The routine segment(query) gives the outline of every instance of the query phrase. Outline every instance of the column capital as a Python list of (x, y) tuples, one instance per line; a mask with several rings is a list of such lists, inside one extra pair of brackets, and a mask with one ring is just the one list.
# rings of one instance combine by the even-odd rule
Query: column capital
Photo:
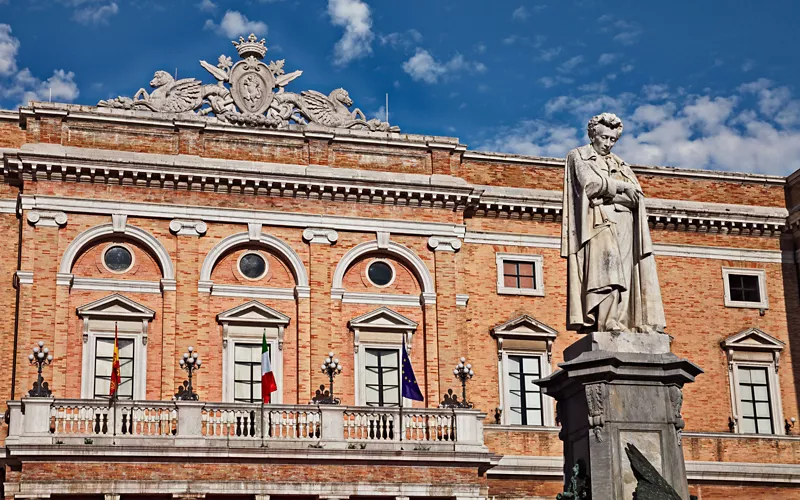
[(61, 211), (48, 211), (32, 210), (27, 212), (27, 221), (32, 225), (36, 227), (42, 226), (43, 227), (63, 227), (67, 222), (67, 216), (65, 212)]
[(320, 228), (307, 228), (303, 231), (302, 236), (303, 240), (310, 244), (333, 244), (338, 241), (338, 232), (332, 229)]
[(175, 219), (170, 222), (169, 228), (171, 232), (177, 235), (198, 236), (203, 236), (207, 231), (207, 224), (201, 220), (187, 220)]
[(431, 236), (428, 240), (428, 247), (435, 251), (457, 252), (461, 248), (463, 244), (462, 240), (456, 237), (438, 236)]

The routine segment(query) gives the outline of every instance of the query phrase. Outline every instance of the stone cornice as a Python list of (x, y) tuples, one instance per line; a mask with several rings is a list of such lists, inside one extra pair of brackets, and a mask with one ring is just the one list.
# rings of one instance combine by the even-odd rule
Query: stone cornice
[[(257, 195), (331, 200), (347, 202), (429, 207), (468, 212), (469, 217), (505, 218), (557, 222), (561, 214), (561, 191), (490, 186), (471, 184), (462, 178), (448, 175), (405, 174), (310, 165), (299, 165), (201, 158), (196, 156), (137, 153), (35, 144), (3, 155), (5, 175), (35, 180), (42, 179), (104, 183), (199, 191), (242, 193)], [(670, 230), (766, 236), (778, 235), (786, 228), (788, 213), (786, 208), (646, 198), (650, 227)]]

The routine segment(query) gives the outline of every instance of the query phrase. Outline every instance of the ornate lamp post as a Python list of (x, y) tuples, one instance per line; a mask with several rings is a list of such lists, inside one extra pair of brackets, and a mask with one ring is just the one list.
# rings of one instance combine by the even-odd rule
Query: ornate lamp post
[(192, 378), (193, 380), (193, 372), (200, 369), (202, 362), (197, 352), (195, 352), (193, 347), (189, 346), (187, 350), (179, 361), (179, 366), (188, 372), (188, 381), (183, 384), (179, 389), (175, 399), (187, 401), (195, 401), (199, 400), (199, 395), (193, 391)]
[(467, 363), (465, 358), (461, 357), (458, 364), (453, 371), (454, 376), (461, 381), (462, 389), (462, 401), (458, 400), (457, 396), (453, 393), (452, 389), (448, 389), (448, 393), (444, 396), (444, 400), (439, 406), (445, 408), (472, 408), (473, 404), (468, 402), (466, 394), (466, 382), (474, 376), (471, 364)]
[(342, 372), (342, 366), (339, 362), (338, 358), (334, 358), (334, 353), (332, 350), (321, 366), (321, 371), (329, 377), (329, 391), (325, 390), (324, 385), (321, 385), (319, 390), (316, 391), (316, 394), (312, 400), (312, 404), (340, 404), (340, 399), (334, 397), (334, 377)]
[(37, 366), (37, 380), (34, 384), (33, 389), (29, 391), (29, 397), (50, 397), (52, 393), (49, 388), (47, 383), (43, 379), (42, 372), (43, 366), (49, 365), (53, 362), (53, 357), (48, 348), (44, 346), (44, 341), (39, 341), (37, 346), (32, 349), (32, 354), (29, 354), (28, 358), (31, 365)]

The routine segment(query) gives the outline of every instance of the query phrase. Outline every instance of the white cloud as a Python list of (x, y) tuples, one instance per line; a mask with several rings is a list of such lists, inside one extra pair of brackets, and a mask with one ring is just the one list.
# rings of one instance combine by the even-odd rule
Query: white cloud
[(251, 21), (244, 15), (237, 11), (227, 10), (218, 26), (213, 20), (209, 19), (205, 21), (204, 29), (209, 29), (214, 31), (229, 38), (236, 38), (242, 36), (246, 37), (252, 33), (259, 36), (265, 36), (268, 31), (268, 25), (260, 21)]
[(523, 4), (514, 10), (512, 14), (512, 19), (520, 21), (525, 21), (529, 17), (529, 13)]
[(606, 65), (613, 63), (619, 56), (618, 54), (612, 53), (602, 53), (598, 60), (598, 64), (603, 66)]
[(556, 86), (560, 84), (570, 84), (574, 82), (572, 78), (561, 76), (563, 75), (557, 75), (553, 76), (545, 76), (538, 79), (538, 81), (543, 87), (547, 88), (551, 88)]
[(19, 40), (12, 35), (11, 27), (7, 24), (0, 24), (0, 75), (6, 75), (13, 74), (17, 69), (16, 57), (19, 47)]
[(669, 97), (668, 85), (664, 84), (651, 84), (643, 86), (642, 90), (645, 100), (650, 101), (654, 101), (661, 100), (665, 99)]
[(752, 59), (748, 59), (743, 62), (741, 69), (743, 72), (747, 72), (751, 71), (755, 68), (756, 64)]
[(557, 70), (564, 73), (568, 73), (572, 71), (577, 67), (584, 61), (584, 57), (581, 55), (577, 55), (565, 61), (558, 66)]
[(212, 12), (216, 11), (217, 7), (217, 5), (211, 0), (203, 0), (195, 6), (200, 10), (206, 12)]
[(481, 73), (487, 70), (486, 66), (480, 62), (466, 60), (461, 54), (456, 53), (449, 61), (445, 62), (438, 61), (426, 50), (421, 48), (417, 48), (416, 53), (402, 65), (404, 71), (410, 75), (413, 80), (418, 81), (423, 81), (430, 84), (438, 83), (440, 81), (446, 80), (462, 72), (474, 72)]
[(479, 145), (477, 149), (487, 151), (496, 151), (537, 156), (563, 157), (571, 149), (580, 145), (580, 138), (576, 129), (568, 126), (555, 126), (551, 123), (538, 120), (525, 120), (513, 127), (503, 127), (494, 133), (492, 137), (485, 139)]
[(115, 2), (103, 3), (99, 5), (92, 2), (92, 5), (87, 5), (84, 7), (76, 9), (73, 17), (78, 23), (89, 25), (106, 24), (110, 18), (119, 12), (119, 7)]
[(540, 49), (538, 59), (545, 61), (550, 61), (560, 54), (562, 51), (562, 47), (558, 46), (559, 47), (555, 47), (547, 49)]
[(394, 49), (403, 48), (409, 48), (413, 45), (419, 45), (423, 40), (423, 35), (418, 31), (414, 29), (410, 29), (404, 32), (394, 32), (387, 35), (380, 35), (379, 38), (381, 45), (388, 45)]
[(625, 73), (632, 72), (635, 67), (634, 65), (630, 64), (626, 64), (621, 67), (621, 71)]
[(600, 32), (605, 33), (612, 34), (614, 40), (624, 45), (632, 45), (636, 43), (643, 32), (641, 26), (637, 23), (615, 18), (614, 16), (606, 14), (602, 16), (598, 19), (598, 23), (601, 25)]
[(371, 43), (374, 37), (371, 29), (372, 23), (369, 6), (361, 0), (328, 0), (328, 6), (327, 11), (334, 26), (341, 26), (345, 28), (344, 34), (334, 47), (334, 64), (341, 66), (346, 65), (353, 60), (366, 56), (372, 53)]
[(756, 81), (740, 86), (739, 91), (746, 94), (756, 94), (759, 111), (763, 116), (776, 122), (784, 128), (800, 125), (800, 100), (793, 99), (791, 91), (787, 86), (776, 87), (770, 80), (762, 78)]

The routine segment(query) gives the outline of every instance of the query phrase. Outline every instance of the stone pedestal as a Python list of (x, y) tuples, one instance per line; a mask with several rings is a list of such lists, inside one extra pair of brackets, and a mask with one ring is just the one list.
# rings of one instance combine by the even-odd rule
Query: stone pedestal
[(703, 372), (698, 366), (671, 353), (668, 336), (663, 334), (612, 333), (599, 332), (589, 334), (565, 350), (565, 360), (552, 375), (537, 382), (544, 392), (557, 400), (557, 415), (562, 427), (559, 437), (564, 442), (565, 488), (571, 483), (574, 467), (578, 463), (581, 477), (585, 474), (592, 500), (632, 500), (636, 482), (624, 449), (627, 443), (634, 443), (684, 500), (689, 498), (681, 440), (681, 433), (684, 423), (681, 417), (682, 387)]

